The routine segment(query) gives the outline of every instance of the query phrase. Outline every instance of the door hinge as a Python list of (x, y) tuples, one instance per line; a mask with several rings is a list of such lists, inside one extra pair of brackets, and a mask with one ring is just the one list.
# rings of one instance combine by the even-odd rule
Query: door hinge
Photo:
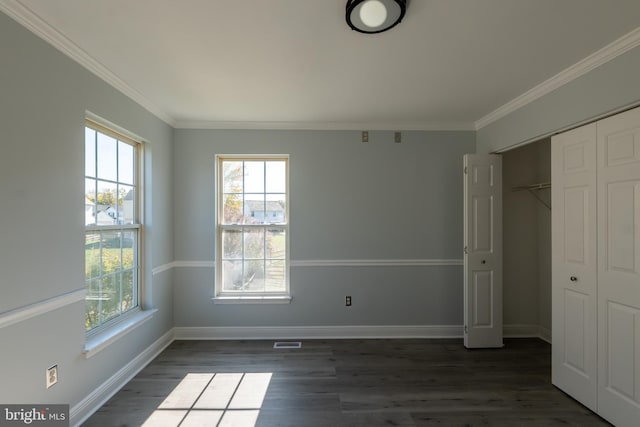
[(467, 325), (464, 325), (464, 334), (468, 334), (468, 332)]
[(465, 175), (466, 174), (468, 173), (468, 167), (465, 166), (463, 170)]
[(464, 246), (464, 250), (463, 248), (464, 254), (468, 254), (468, 247), (466, 246)]

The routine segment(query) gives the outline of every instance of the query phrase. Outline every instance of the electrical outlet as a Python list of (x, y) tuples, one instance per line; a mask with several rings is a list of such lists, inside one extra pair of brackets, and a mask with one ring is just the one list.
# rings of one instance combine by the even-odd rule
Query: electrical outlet
[(52, 366), (46, 370), (46, 387), (47, 389), (51, 387), (57, 383), (58, 379), (58, 365), (54, 365)]
[(395, 143), (401, 143), (402, 141), (402, 137), (401, 132), (395, 132), (394, 135), (394, 139)]
[(369, 135), (368, 131), (362, 131), (362, 141), (363, 143), (367, 143), (369, 140)]
[(351, 296), (346, 296), (345, 299), (345, 306), (351, 306), (352, 304), (352, 300)]

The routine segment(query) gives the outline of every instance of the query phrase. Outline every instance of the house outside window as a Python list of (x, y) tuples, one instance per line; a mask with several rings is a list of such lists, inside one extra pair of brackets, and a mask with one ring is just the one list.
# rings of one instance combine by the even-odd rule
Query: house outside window
[(86, 295), (85, 328), (89, 335), (115, 322), (124, 315), (139, 308), (140, 282), (141, 211), (140, 176), (141, 143), (87, 119), (85, 126), (85, 277)]
[(217, 160), (217, 220), (216, 297), (243, 298), (289, 297), (289, 225), (288, 174), (289, 156), (248, 156), (218, 155)]

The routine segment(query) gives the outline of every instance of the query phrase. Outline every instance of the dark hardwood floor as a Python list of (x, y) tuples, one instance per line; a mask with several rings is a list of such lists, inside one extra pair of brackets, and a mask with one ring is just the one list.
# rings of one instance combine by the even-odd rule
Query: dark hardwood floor
[(605, 421), (550, 384), (550, 345), (538, 339), (507, 339), (502, 350), (465, 350), (461, 340), (306, 340), (301, 349), (273, 349), (273, 341), (175, 341), (86, 422), (85, 426), (236, 426), (293, 426), (298, 427), (367, 426), (609, 426)]

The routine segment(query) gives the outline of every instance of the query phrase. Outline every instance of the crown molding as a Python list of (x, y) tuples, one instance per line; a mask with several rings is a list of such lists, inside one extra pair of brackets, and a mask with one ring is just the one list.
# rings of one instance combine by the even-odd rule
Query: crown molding
[(125, 95), (170, 126), (174, 126), (174, 120), (160, 108), (135, 89), (121, 79), (64, 35), (49, 24), (34, 12), (18, 0), (0, 0), (0, 10), (33, 33), (51, 45), (101, 79)]
[(634, 48), (640, 46), (640, 27), (639, 27), (630, 32), (571, 66), (512, 100), (490, 113), (475, 122), (475, 129), (478, 130), (500, 119), (532, 102), (604, 64)]
[(372, 131), (475, 131), (475, 126), (473, 122), (314, 122), (260, 121), (223, 121), (191, 120), (177, 120), (173, 126), (178, 129), (234, 130), (329, 130), (346, 131), (350, 130), (359, 131), (365, 130)]

